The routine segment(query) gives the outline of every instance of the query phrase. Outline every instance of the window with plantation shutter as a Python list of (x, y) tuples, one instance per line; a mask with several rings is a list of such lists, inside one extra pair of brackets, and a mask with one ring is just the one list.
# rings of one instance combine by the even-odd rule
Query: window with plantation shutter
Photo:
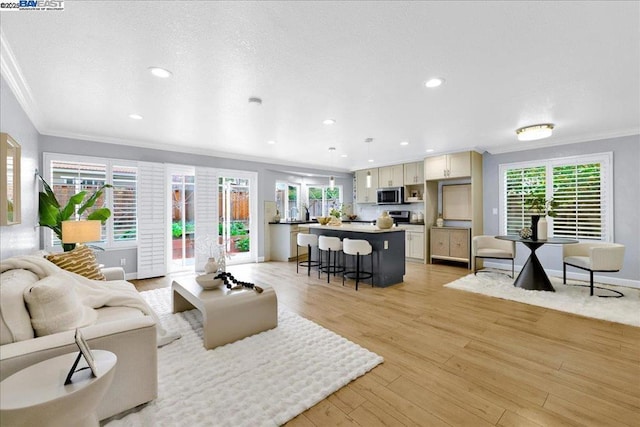
[[(138, 237), (137, 224), (137, 168), (133, 162), (51, 153), (44, 153), (45, 172), (43, 176), (53, 190), (60, 205), (66, 205), (70, 197), (81, 191), (87, 191), (88, 196), (92, 194), (103, 185), (110, 184), (114, 188), (107, 189), (97, 201), (94, 206), (81, 215), (82, 220), (93, 210), (103, 207), (109, 208), (112, 214), (102, 227), (102, 237), (100, 242), (95, 242), (105, 247), (124, 246), (136, 243)], [(61, 244), (54, 233), (50, 233), (50, 237), (45, 245), (48, 249)]]
[(137, 168), (126, 166), (114, 165), (112, 170), (113, 182), (112, 196), (113, 202), (112, 217), (113, 215), (113, 237), (114, 241), (133, 241), (137, 240)]
[(506, 228), (506, 234), (517, 234), (522, 228), (530, 226), (530, 219), (531, 215), (526, 211), (525, 200), (528, 191), (545, 192), (546, 184), (546, 170), (545, 166), (533, 166), (531, 167), (517, 167), (512, 169), (508, 169), (504, 175), (503, 184), (505, 187), (505, 193), (504, 213)]
[(531, 213), (527, 211), (526, 200), (528, 194), (545, 194), (547, 200), (554, 199), (559, 205), (556, 209), (557, 216), (549, 218), (550, 236), (572, 238), (582, 240), (611, 241), (613, 237), (612, 153), (601, 153), (590, 155), (552, 159), (522, 163), (500, 165), (500, 202), (501, 210), (500, 229), (503, 234), (517, 234), (520, 229), (530, 226)]

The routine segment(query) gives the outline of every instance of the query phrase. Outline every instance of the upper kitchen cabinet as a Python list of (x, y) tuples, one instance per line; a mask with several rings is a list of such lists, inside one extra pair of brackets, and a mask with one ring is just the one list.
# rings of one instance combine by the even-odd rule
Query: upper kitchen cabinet
[[(373, 168), (371, 169), (360, 170), (355, 172), (356, 184), (356, 203), (376, 203), (377, 199), (377, 189), (379, 185), (378, 180), (378, 168)], [(367, 175), (369, 172), (371, 176), (371, 184), (369, 188), (367, 188)]]
[(426, 158), (424, 164), (424, 175), (426, 180), (436, 180), (456, 178), (467, 177), (471, 177), (471, 152), (470, 151)]
[(424, 182), (424, 171), (425, 167), (423, 161), (418, 162), (408, 163), (404, 164), (404, 185), (423, 184)]
[(404, 169), (402, 164), (392, 166), (382, 167), (378, 169), (378, 187), (398, 187), (404, 185)]

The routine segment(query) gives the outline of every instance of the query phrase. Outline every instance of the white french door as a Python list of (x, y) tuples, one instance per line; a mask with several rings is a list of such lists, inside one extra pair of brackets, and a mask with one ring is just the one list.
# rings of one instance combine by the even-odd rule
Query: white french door
[(258, 234), (257, 227), (257, 193), (256, 189), (257, 173), (231, 170), (218, 170), (218, 233), (219, 243), (224, 245), (228, 255), (227, 264), (235, 264), (253, 262), (257, 261)]

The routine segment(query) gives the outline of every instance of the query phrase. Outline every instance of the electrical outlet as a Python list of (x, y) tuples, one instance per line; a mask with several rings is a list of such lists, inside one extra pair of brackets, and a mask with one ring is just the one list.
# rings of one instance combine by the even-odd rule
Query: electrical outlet
[(121, 258), (120, 262), (120, 266), (122, 266), (122, 267), (126, 266), (126, 258)]
[(386, 239), (384, 242), (384, 248), (386, 251), (389, 247), (389, 243), (388, 245), (389, 242)]

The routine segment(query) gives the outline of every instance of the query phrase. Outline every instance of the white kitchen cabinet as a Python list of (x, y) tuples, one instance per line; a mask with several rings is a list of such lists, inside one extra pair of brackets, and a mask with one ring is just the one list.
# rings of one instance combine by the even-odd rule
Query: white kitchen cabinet
[[(378, 168), (360, 170), (355, 172), (356, 180), (356, 203), (376, 203), (377, 201), (378, 175)], [(371, 187), (367, 189), (366, 182), (366, 178), (369, 171), (371, 175)]]
[(426, 180), (435, 180), (466, 177), (471, 177), (471, 152), (466, 152), (464, 152), (426, 158), (424, 164), (424, 176)]
[[(296, 259), (297, 235), (300, 231), (297, 224), (270, 224), (270, 226), (271, 260), (278, 261), (290, 261)], [(306, 255), (307, 253), (307, 247), (299, 247), (298, 252), (299, 256)]]
[(424, 180), (424, 163), (422, 160), (421, 162), (405, 163), (404, 166), (404, 185), (423, 184)]
[(405, 229), (405, 257), (416, 260), (424, 260), (425, 254), (424, 225), (404, 225), (401, 227)]
[(404, 185), (404, 168), (402, 164), (378, 168), (378, 187), (398, 187)]

